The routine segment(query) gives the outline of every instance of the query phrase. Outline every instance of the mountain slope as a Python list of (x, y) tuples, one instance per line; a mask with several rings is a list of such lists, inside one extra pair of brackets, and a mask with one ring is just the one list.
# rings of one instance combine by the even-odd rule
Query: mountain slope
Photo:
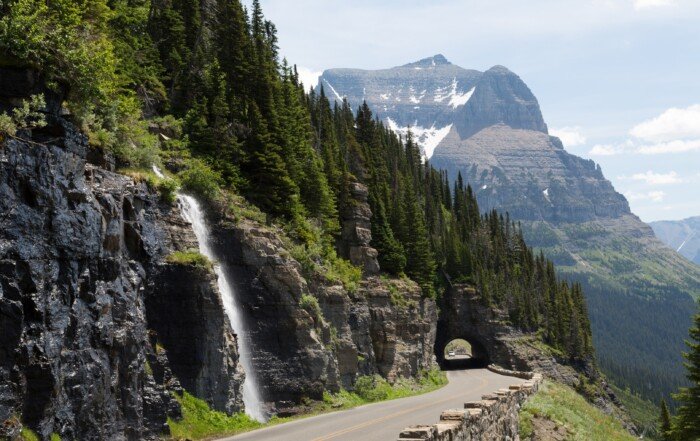
[(694, 263), (700, 264), (700, 215), (677, 221), (658, 221), (649, 223), (657, 237), (663, 242)]
[[(504, 67), (496, 66), (483, 73), (455, 67), (439, 55), (397, 68), (375, 71), (330, 69), (319, 78), (324, 89), (332, 86), (335, 97), (345, 96), (354, 108), (365, 98), (389, 127), (401, 129), (413, 124), (418, 136), (426, 126), (445, 131), (430, 156), (435, 138), (417, 136), (433, 166), (447, 170), (453, 180), (459, 173), (472, 187), (482, 210), (498, 209), (509, 212), (512, 218), (520, 221), (528, 244), (543, 250), (557, 265), (560, 272), (583, 283), (587, 294), (598, 357), (602, 365), (615, 380), (655, 399), (674, 390), (684, 379), (680, 355), (694, 306), (692, 297), (700, 297), (700, 270), (657, 240), (651, 229), (632, 213), (625, 198), (615, 190), (596, 163), (567, 153), (559, 139), (549, 135), (536, 99), (522, 79)], [(448, 84), (455, 84), (449, 103), (435, 98)], [(422, 98), (415, 103), (406, 103), (405, 91), (420, 89)]]

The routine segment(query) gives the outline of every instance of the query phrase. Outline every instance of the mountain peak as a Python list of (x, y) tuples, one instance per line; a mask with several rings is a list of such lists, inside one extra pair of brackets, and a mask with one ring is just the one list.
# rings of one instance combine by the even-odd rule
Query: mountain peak
[(511, 74), (512, 72), (507, 67), (500, 65), (497, 65), (493, 66), (485, 72), (491, 73), (504, 74)]
[(413, 67), (413, 68), (417, 67), (422, 68), (438, 66), (443, 65), (449, 65), (453, 64), (449, 62), (444, 55), (440, 54), (436, 54), (436, 55), (422, 59), (418, 61), (406, 64), (400, 67)]

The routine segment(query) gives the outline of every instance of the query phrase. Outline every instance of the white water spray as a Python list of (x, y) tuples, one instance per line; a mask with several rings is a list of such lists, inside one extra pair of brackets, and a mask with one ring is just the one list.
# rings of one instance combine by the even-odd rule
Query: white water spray
[[(256, 377), (253, 370), (252, 359), (252, 354), (250, 350), (247, 330), (244, 325), (241, 308), (236, 297), (234, 287), (228, 280), (227, 272), (217, 260), (210, 242), (210, 232), (200, 205), (195, 198), (178, 192), (177, 197), (181, 210), (184, 219), (190, 222), (198, 241), (199, 251), (214, 263), (214, 270), (217, 276), (218, 285), (225, 311), (237, 337), (240, 361), (245, 371), (246, 376), (243, 385), (242, 396), (246, 413), (254, 419), (263, 422), (267, 421), (267, 417), (263, 408)], [(164, 179), (164, 174), (154, 165), (153, 172), (160, 177)]]

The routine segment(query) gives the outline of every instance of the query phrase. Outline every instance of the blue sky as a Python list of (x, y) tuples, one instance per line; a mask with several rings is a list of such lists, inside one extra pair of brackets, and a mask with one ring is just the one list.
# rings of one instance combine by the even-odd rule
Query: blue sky
[(530, 0), (525, 2), (513, 0), (372, 0), (261, 0), (264, 12), (278, 27), (281, 54), (312, 79), (325, 68), (350, 67), (373, 69), (392, 67), (439, 53), (462, 67), (484, 70), (499, 63), (508, 67), (525, 81), (537, 97), (551, 132), (562, 137), (568, 151), (600, 163), (607, 178), (627, 197), (634, 212), (644, 220), (679, 219), (700, 214), (700, 0)]

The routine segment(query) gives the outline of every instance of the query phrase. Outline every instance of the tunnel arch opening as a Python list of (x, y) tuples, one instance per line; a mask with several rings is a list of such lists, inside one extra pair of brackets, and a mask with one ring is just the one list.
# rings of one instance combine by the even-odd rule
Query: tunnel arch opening
[(436, 359), (442, 370), (457, 370), (462, 369), (485, 368), (489, 363), (488, 353), (482, 344), (475, 339), (471, 339), (459, 336), (455, 338), (448, 338), (436, 345), (435, 350)]

